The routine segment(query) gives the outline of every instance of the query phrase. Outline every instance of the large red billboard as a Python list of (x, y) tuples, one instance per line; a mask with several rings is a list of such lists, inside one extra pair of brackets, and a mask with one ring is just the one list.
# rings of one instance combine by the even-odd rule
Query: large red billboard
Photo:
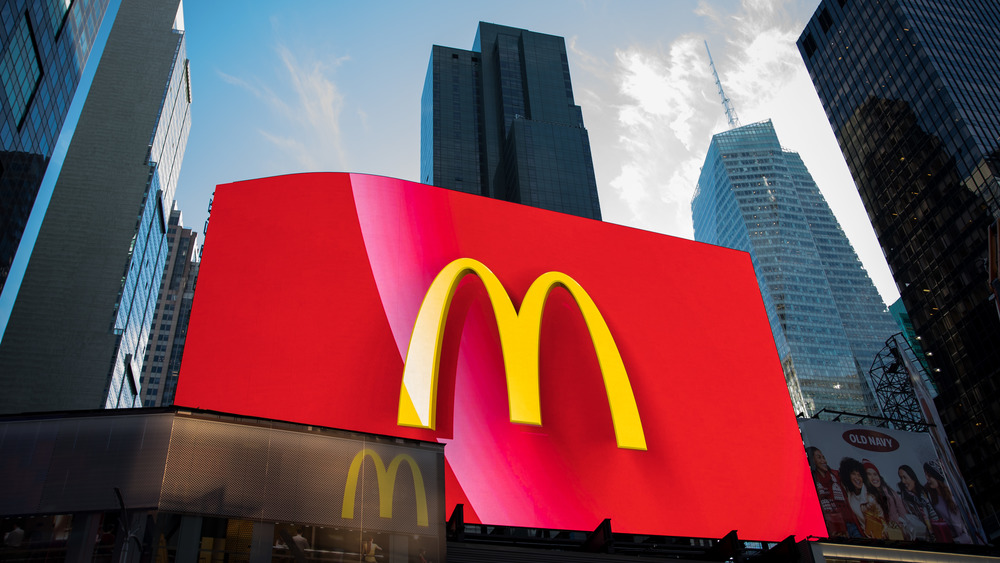
[(466, 521), (530, 527), (591, 529), (608, 517), (617, 531), (719, 538), (735, 528), (743, 538), (766, 540), (825, 535), (825, 528), (749, 256), (741, 252), (394, 179), (354, 174), (301, 174), (218, 186), (197, 287), (176, 401), (180, 405), (445, 443), (447, 505), (466, 504)]

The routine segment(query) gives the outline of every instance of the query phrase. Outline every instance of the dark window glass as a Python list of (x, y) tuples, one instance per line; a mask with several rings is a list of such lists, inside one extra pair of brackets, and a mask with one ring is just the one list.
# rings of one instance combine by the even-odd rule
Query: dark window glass
[(817, 48), (817, 46), (812, 34), (808, 34), (803, 42), (803, 48), (807, 57), (811, 58)]
[(824, 33), (828, 32), (833, 23), (832, 19), (829, 13), (826, 9), (823, 9), (819, 15), (818, 19)]
[(41, 71), (28, 17), (26, 12), (16, 26), (11, 35), (7, 49), (0, 58), (0, 76), (2, 80), (7, 100), (19, 129), (26, 114), (29, 103), (36, 90), (41, 78)]

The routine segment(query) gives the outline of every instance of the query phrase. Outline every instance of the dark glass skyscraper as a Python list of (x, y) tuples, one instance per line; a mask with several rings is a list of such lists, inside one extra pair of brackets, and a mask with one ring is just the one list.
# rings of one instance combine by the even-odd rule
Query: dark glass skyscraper
[(581, 107), (575, 106), (564, 38), (481, 22), (471, 51), (438, 46), (433, 47), (422, 97), (420, 182), (595, 219), (601, 216), (588, 134), (584, 128)]
[(695, 240), (747, 251), (751, 256), (795, 411), (811, 415), (823, 408), (862, 414), (881, 414), (868, 382), (867, 373), (887, 337), (899, 331), (829, 207), (798, 154), (782, 148), (770, 120), (733, 129), (713, 136), (692, 203)]
[(938, 407), (986, 529), (996, 538), (1000, 530), (1000, 321), (990, 296), (985, 265), (988, 226), (1000, 216), (1000, 85), (1000, 13), (992, 0), (891, 0), (873, 3), (856, 0), (824, 0), (797, 41), (798, 46), (857, 185), (939, 389)]
[[(180, 1), (121, 0), (88, 92), (59, 170), (45, 173), (52, 176), (47, 206), (34, 205), (29, 222), (37, 221), (38, 227), (30, 242), (23, 236), (15, 263), (25, 260), (16, 282), (12, 270), (3, 289), (3, 300), (11, 303), (0, 319), (0, 384), (12, 391), (0, 395), (0, 412), (107, 408), (140, 406), (139, 377), (167, 252), (165, 211), (172, 203), (190, 123), (190, 90)], [(54, 124), (61, 120), (58, 104), (38, 92), (24, 97), (25, 108), (6, 100), (7, 120), (2, 126), (15, 128), (22, 137), (32, 137), (16, 117), (19, 112), (38, 122), (35, 130), (57, 130)], [(87, 6), (86, 2), (37, 2), (40, 6), (68, 5), (67, 21), (74, 21)], [(35, 34), (35, 8), (27, 10), (30, 31)], [(44, 67), (42, 75), (57, 74), (59, 67)], [(62, 79), (72, 83), (72, 71)], [(24, 65), (13, 65), (16, 74)]]

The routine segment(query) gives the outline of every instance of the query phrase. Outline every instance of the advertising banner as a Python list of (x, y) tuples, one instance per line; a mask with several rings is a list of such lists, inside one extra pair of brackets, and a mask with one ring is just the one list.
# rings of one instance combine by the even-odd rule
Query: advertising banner
[[(965, 518), (965, 522), (972, 538), (972, 543), (985, 545), (989, 543), (973, 502), (963, 478), (942, 421), (929, 391), (922, 377), (922, 372), (913, 352), (898, 354), (898, 356), (910, 377), (910, 382), (924, 419), (930, 424), (928, 434), (938, 455), (944, 476), (948, 482), (961, 484), (959, 488), (953, 489), (954, 501), (960, 512)], [(894, 337), (897, 343), (897, 350), (908, 349), (901, 334)]]
[(949, 479), (928, 434), (810, 419), (800, 419), (799, 423), (829, 536), (950, 543), (973, 543), (971, 516), (959, 501), (965, 485)]
[(441, 532), (430, 515), (443, 510), (441, 453), (432, 446), (396, 443), (387, 438), (372, 440), (360, 435), (340, 436), (194, 418), (178, 417), (174, 420), (158, 504), (160, 510), (182, 513), (195, 513), (278, 522), (321, 523), (329, 527), (358, 530), (438, 536)]
[(467, 521), (503, 525), (588, 530), (610, 517), (617, 531), (719, 538), (736, 528), (743, 538), (770, 540), (823, 534), (824, 527), (789, 398), (749, 256), (742, 252), (394, 179), (353, 174), (302, 174), (221, 185), (216, 189), (175, 404), (445, 444), (446, 511), (462, 502)]

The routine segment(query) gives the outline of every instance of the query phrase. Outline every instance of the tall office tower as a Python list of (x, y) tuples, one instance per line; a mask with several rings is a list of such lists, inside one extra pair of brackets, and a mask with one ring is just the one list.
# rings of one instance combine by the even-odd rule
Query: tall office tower
[(168, 252), (149, 338), (146, 348), (141, 377), (143, 401), (143, 406), (165, 406), (173, 403), (186, 336), (199, 265), (197, 255), (198, 234), (183, 226), (182, 215), (175, 205), (170, 214), (167, 235)]
[(984, 271), (988, 227), (1000, 214), (1000, 85), (1000, 15), (993, 0), (893, 0), (878, 2), (839, 0), (822, 2), (798, 40), (798, 46), (861, 195), (939, 389), (938, 408), (985, 527), (997, 538), (1000, 533), (1000, 370), (1000, 324)]
[[(15, 292), (0, 342), (0, 385), (11, 391), (0, 395), (0, 412), (127, 407), (140, 406), (139, 375), (167, 252), (165, 209), (170, 209), (188, 133), (190, 94), (180, 1), (124, 0), (120, 4), (46, 209), (33, 209), (31, 220), (40, 223), (32, 248), (18, 248), (31, 254), (17, 286), (10, 275), (3, 292)], [(68, 17), (72, 18), (78, 4), (72, 3)], [(43, 103), (45, 98), (37, 95), (30, 103)]]
[(420, 178), (423, 183), (599, 220), (601, 216), (588, 134), (583, 123), (581, 107), (575, 106), (564, 38), (481, 22), (471, 51), (433, 45), (422, 97)]
[(58, 139), (108, 5), (108, 0), (33, 2), (27, 0), (0, 0), (0, 106), (0, 290), (2, 290)]
[(899, 331), (830, 209), (798, 154), (782, 148), (770, 120), (732, 129), (713, 136), (692, 203), (695, 239), (700, 241), (750, 252), (795, 411), (810, 415), (823, 408), (865, 414), (880, 414), (867, 379), (868, 370), (887, 338)]
[(889, 310), (906, 342), (909, 346), (923, 371), (921, 377), (930, 397), (937, 397), (938, 393), (936, 384), (930, 374), (931, 371), (927, 363), (925, 354), (921, 345), (921, 341), (916, 338), (917, 334), (902, 302), (901, 297), (889, 305)]

